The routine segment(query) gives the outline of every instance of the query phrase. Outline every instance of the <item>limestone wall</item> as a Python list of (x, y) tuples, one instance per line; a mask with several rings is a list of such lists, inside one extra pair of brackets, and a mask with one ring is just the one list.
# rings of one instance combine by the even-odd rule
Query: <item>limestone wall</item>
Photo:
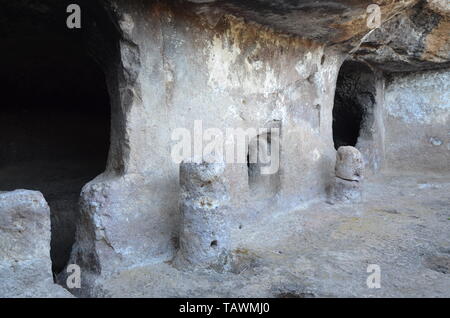
[(425, 171), (442, 173), (450, 170), (449, 156), (450, 152), (450, 74), (448, 70), (406, 74), (398, 74), (388, 79), (385, 93), (386, 157), (386, 169), (404, 170), (412, 172)]
[[(303, 202), (323, 196), (333, 173), (335, 157), (332, 135), (332, 112), (335, 84), (339, 68), (345, 57), (342, 53), (326, 49), (320, 44), (280, 34), (226, 15), (213, 15), (192, 10), (189, 5), (172, 6), (136, 1), (121, 4), (116, 11), (123, 36), (120, 46), (122, 59), (117, 94), (121, 102), (119, 111), (113, 109), (113, 129), (113, 135), (124, 136), (123, 142), (112, 141), (108, 171), (85, 187), (82, 194), (82, 214), (77, 241), (72, 254), (72, 261), (94, 271), (111, 272), (130, 265), (161, 259), (170, 259), (176, 250), (179, 228), (178, 198), (179, 194), (179, 163), (173, 161), (171, 155), (172, 148), (177, 142), (171, 138), (176, 128), (185, 128), (193, 132), (194, 121), (202, 120), (203, 129), (217, 128), (225, 132), (227, 128), (265, 128), (275, 124), (281, 128), (279, 184), (275, 194), (261, 201), (250, 194), (247, 163), (228, 165), (227, 173), (231, 186), (232, 208), (229, 217), (236, 227), (253, 223), (266, 205), (278, 209), (295, 207)], [(119, 162), (124, 163), (120, 170), (114, 165)]]

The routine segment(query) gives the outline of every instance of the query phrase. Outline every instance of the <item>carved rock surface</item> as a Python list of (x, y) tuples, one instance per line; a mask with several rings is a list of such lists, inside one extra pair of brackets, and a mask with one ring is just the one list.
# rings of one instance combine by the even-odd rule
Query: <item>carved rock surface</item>
[(335, 168), (336, 177), (346, 180), (351, 181), (357, 181), (361, 180), (363, 176), (364, 166), (364, 161), (360, 152), (356, 148), (349, 146), (343, 146), (338, 149), (336, 157), (336, 170)]
[(183, 162), (180, 167), (180, 182), (181, 188), (180, 209), (182, 216), (182, 221), (180, 237), (180, 249), (178, 253), (178, 262), (186, 261), (191, 264), (205, 266), (210, 266), (219, 269), (225, 265), (226, 257), (229, 247), (229, 231), (227, 219), (229, 210), (229, 191), (225, 174), (225, 163), (199, 163)]
[(51, 268), (50, 253), (50, 210), (41, 192), (22, 190), (17, 190), (12, 192), (0, 192), (0, 280), (1, 284), (0, 297), (70, 297), (70, 294), (61, 287), (53, 283)]
[[(226, 13), (230, 13), (238, 17), (242, 17), (249, 21), (253, 21), (281, 32), (300, 36), (312, 40), (325, 43), (342, 43), (360, 38), (370, 31), (367, 25), (367, 17), (366, 8), (374, 2), (369, 0), (349, 1), (339, 0), (327, 1), (305, 0), (300, 1), (276, 0), (243, 1), (235, 0), (208, 1), (203, 0), (188, 0), (197, 4), (203, 12), (214, 12), (219, 9)], [(382, 21), (388, 20), (403, 10), (415, 4), (418, 0), (399, 1), (395, 0), (382, 0), (376, 2), (380, 6), (382, 14)]]
[(362, 198), (362, 184), (364, 169), (364, 161), (361, 153), (356, 148), (349, 146), (342, 146), (337, 150), (335, 172), (336, 176), (331, 191), (331, 201), (338, 202), (359, 202)]
[(365, 60), (386, 72), (399, 72), (420, 71), (450, 67), (450, 39), (449, 35), (450, 23), (450, 3), (447, 1), (422, 0), (415, 6), (396, 16), (389, 21), (383, 24), (381, 28), (376, 30), (366, 38), (359, 49), (354, 55), (355, 58)]
[(362, 198), (362, 183), (358, 181), (354, 181), (344, 180), (340, 178), (336, 177), (331, 196), (333, 201), (340, 202), (359, 202)]

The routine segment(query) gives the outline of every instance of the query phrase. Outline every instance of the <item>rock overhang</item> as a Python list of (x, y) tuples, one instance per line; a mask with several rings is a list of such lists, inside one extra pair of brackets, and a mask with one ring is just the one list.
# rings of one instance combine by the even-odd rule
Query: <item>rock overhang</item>
[(264, 0), (256, 1), (245, 1), (227, 0), (209, 1), (187, 0), (196, 4), (200, 7), (221, 10), (225, 13), (229, 13), (274, 29), (274, 30), (301, 37), (327, 44), (337, 44), (360, 38), (371, 30), (367, 25), (367, 7), (372, 4), (380, 5), (383, 22), (419, 2), (417, 0), (401, 1), (392, 0), (380, 1), (372, 1), (368, 0), (358, 1), (349, 0), (319, 1), (308, 0), (298, 1), (281, 0), (275, 1)]
[[(385, 72), (401, 72), (420, 71), (450, 67), (449, 44), (448, 30), (450, 23), (450, 5), (440, 0), (422, 0), (400, 1), (393, 0), (363, 1), (342, 0), (330, 1), (318, 1), (308, 0), (300, 1), (278, 0), (241, 1), (233, 0), (186, 0), (198, 6), (198, 11), (208, 15), (229, 14), (242, 19), (249, 23), (256, 23), (286, 35), (296, 36), (326, 45), (335, 47), (343, 52), (351, 52), (353, 57), (360, 60), (366, 61)], [(380, 5), (381, 13), (381, 28), (371, 29), (367, 23), (368, 16), (367, 7), (372, 4)]]

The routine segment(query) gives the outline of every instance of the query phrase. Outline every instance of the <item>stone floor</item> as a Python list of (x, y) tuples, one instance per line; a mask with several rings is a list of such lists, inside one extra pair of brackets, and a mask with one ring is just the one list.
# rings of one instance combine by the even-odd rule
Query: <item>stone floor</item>
[[(274, 215), (259, 222), (256, 232), (241, 231), (240, 247), (234, 251), (237, 260), (234, 264), (233, 272), (219, 273), (211, 270), (179, 271), (173, 268), (169, 262), (158, 262), (154, 264), (127, 270), (101, 282), (103, 295), (114, 297), (450, 297), (450, 177), (433, 175), (421, 176), (401, 176), (386, 173), (366, 181), (364, 202), (358, 204), (332, 205), (319, 200), (294, 211)], [(381, 270), (381, 289), (368, 289), (366, 282), (368, 277), (367, 268), (369, 264), (378, 264)]]

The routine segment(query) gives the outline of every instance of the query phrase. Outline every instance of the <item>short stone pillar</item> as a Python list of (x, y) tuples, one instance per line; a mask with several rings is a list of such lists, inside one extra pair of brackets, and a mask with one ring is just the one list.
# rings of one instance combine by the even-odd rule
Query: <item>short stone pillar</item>
[(209, 163), (204, 161), (200, 163), (190, 162), (183, 162), (180, 167), (180, 185), (181, 189), (180, 210), (182, 217), (180, 239), (180, 248), (174, 263), (176, 265), (189, 264), (215, 268), (224, 266), (229, 249), (230, 240), (229, 233), (230, 227), (227, 220), (230, 208), (230, 200), (228, 180), (225, 176), (225, 163)]
[(336, 158), (335, 175), (335, 181), (332, 189), (331, 198), (333, 201), (352, 202), (359, 202), (362, 198), (362, 184), (364, 169), (364, 163), (362, 155), (356, 148), (349, 146), (343, 146), (338, 149)]

